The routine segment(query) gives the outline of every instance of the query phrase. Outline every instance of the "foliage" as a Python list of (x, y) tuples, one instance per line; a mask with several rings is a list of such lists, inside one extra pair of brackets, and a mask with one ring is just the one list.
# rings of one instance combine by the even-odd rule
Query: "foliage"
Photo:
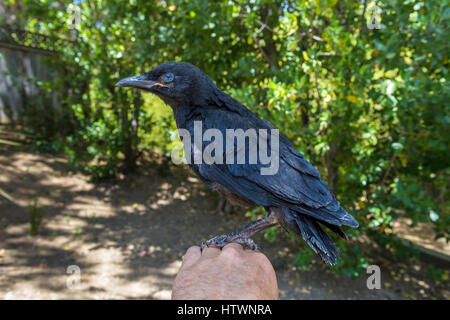
[[(66, 111), (70, 114), (71, 131), (67, 138), (66, 151), (87, 170), (100, 177), (113, 175), (122, 162), (132, 170), (142, 149), (150, 148), (168, 152), (174, 140), (174, 125), (168, 109), (159, 114), (151, 110), (164, 110), (161, 103), (131, 90), (117, 90), (114, 85), (120, 78), (141, 73), (167, 60), (188, 61), (206, 71), (220, 87), (280, 129), (319, 170), (344, 207), (359, 219), (361, 227), (348, 233), (355, 237), (364, 232), (393, 254), (410, 252), (399, 244), (392, 232), (393, 224), (398, 217), (405, 215), (412, 219), (414, 227), (418, 222), (433, 223), (437, 238), (450, 239), (450, 222), (448, 189), (449, 165), (448, 149), (449, 143), (448, 27), (450, 12), (447, 1), (391, 0), (377, 1), (324, 0), (272, 1), (259, 0), (205, 1), (198, 0), (156, 1), (133, 0), (127, 1), (28, 1), (24, 0), (23, 23), (28, 29), (74, 40), (76, 45), (65, 48), (52, 63), (57, 64), (62, 75), (51, 84), (54, 91), (70, 88), (71, 93), (64, 102)], [(335, 269), (354, 277), (368, 263), (362, 251), (353, 243), (339, 242), (345, 258)], [(74, 29), (68, 29), (68, 9), (74, 3), (80, 7), (81, 23)], [(373, 23), (372, 8), (376, 3), (381, 9), (380, 29), (367, 29), (367, 23)], [(295, 261), (307, 265), (308, 256), (306, 252)], [(18, 1), (6, 0), (6, 8), (15, 9)]]

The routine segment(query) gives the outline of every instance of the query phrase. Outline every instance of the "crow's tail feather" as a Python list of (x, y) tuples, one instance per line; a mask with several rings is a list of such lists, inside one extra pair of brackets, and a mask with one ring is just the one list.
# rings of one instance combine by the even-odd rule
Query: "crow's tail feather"
[(300, 231), (302, 237), (308, 244), (321, 258), (325, 263), (333, 265), (336, 264), (337, 258), (339, 254), (338, 249), (330, 237), (321, 227), (318, 222), (311, 218), (304, 216), (296, 215), (295, 220), (298, 227)]
[(274, 207), (270, 209), (273, 210), (278, 217), (278, 221), (284, 229), (289, 230), (302, 237), (308, 244), (312, 248), (314, 252), (318, 254), (325, 263), (333, 265), (336, 264), (339, 253), (338, 249), (330, 236), (323, 230), (322, 225), (326, 227), (337, 234), (342, 238), (347, 239), (346, 235), (340, 226), (324, 221), (285, 207)]

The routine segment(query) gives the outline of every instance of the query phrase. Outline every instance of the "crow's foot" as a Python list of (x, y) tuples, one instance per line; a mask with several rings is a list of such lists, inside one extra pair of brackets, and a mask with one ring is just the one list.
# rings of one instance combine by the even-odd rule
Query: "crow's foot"
[(238, 243), (242, 245), (244, 249), (247, 249), (255, 251), (258, 250), (262, 252), (262, 247), (254, 242), (252, 239), (243, 237), (232, 238), (227, 235), (221, 235), (213, 238), (202, 243), (201, 246), (201, 250), (202, 250), (206, 247), (211, 247), (222, 248), (226, 245), (230, 243)]
[(255, 243), (252, 239), (248, 238), (245, 238), (241, 237), (243, 238), (238, 238), (233, 240), (232, 242), (238, 243), (242, 245), (245, 248), (243, 249), (248, 249), (253, 251), (257, 251), (258, 249), (261, 253), (263, 250), (263, 248), (259, 245)]

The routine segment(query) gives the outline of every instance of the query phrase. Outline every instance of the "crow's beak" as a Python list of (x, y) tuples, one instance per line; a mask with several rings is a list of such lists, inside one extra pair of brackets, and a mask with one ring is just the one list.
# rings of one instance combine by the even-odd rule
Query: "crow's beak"
[(121, 80), (116, 83), (116, 86), (125, 87), (130, 87), (147, 90), (151, 90), (154, 86), (160, 86), (162, 85), (158, 82), (149, 80), (146, 79), (145, 75), (139, 75), (141, 76), (137, 76), (125, 78)]

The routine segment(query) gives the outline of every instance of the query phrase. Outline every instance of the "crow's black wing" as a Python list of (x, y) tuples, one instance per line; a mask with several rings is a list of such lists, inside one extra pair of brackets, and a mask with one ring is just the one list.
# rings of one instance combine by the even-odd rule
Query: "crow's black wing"
[[(285, 137), (280, 135), (279, 144), (279, 171), (272, 175), (261, 175), (261, 169), (268, 166), (260, 163), (254, 164), (204, 164), (199, 164), (196, 171), (203, 180), (218, 183), (240, 196), (245, 197), (262, 206), (271, 206), (286, 207), (330, 224), (339, 226), (344, 225), (354, 226), (358, 225), (354, 218), (341, 208), (325, 183), (321, 181), (320, 176), (316, 169), (304, 159), (302, 155), (295, 150), (289, 140)], [(269, 123), (251, 114), (244, 117), (239, 113), (222, 110), (213, 109), (202, 112), (203, 129), (214, 128), (220, 130), (225, 137), (226, 129), (241, 129), (245, 131), (251, 128), (256, 129), (274, 129)], [(248, 152), (248, 144), (246, 144), (246, 152)], [(224, 159), (226, 158), (224, 149)]]

